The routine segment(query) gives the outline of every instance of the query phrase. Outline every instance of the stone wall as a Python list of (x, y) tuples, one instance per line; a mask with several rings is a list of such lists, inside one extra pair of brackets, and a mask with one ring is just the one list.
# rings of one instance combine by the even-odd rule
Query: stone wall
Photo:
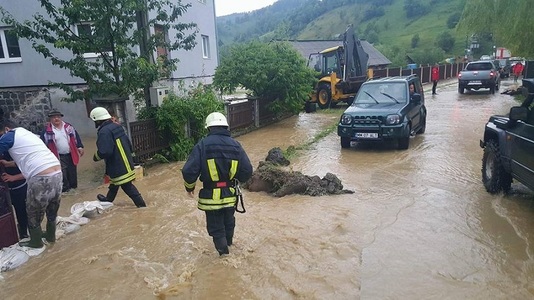
[(37, 134), (43, 129), (47, 119), (47, 114), (51, 109), (52, 106), (48, 89), (44, 88), (34, 88), (0, 89), (0, 107), (3, 111), (5, 117), (10, 119), (21, 126)]

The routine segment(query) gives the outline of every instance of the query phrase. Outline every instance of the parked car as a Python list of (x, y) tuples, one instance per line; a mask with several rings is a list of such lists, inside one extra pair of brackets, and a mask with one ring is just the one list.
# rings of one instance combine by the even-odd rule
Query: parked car
[(458, 74), (458, 93), (463, 94), (465, 89), (474, 90), (478, 90), (481, 88), (488, 88), (493, 95), (497, 89), (499, 91), (500, 81), (500, 77), (497, 68), (491, 60), (482, 60), (468, 63), (462, 71)]
[(479, 144), (483, 149), (482, 172), (482, 181), (488, 193), (496, 193), (502, 191), (509, 192), (513, 178), (534, 191), (534, 110), (532, 107), (534, 100), (534, 79), (523, 79), (523, 90), (526, 97), (521, 106), (515, 106), (511, 108), (508, 116), (503, 116), (497, 115), (491, 116), (485, 126), (484, 135)]
[[(338, 125), (338, 133), (342, 148), (349, 148), (352, 141), (358, 142), (377, 141), (397, 141), (398, 149), (408, 149), (411, 135), (425, 133), (427, 112), (425, 105), (423, 89), (420, 79), (416, 74), (405, 77), (389, 77), (371, 80), (363, 83), (352, 104), (343, 112)], [(410, 93), (410, 85), (413, 85), (414, 91)]]

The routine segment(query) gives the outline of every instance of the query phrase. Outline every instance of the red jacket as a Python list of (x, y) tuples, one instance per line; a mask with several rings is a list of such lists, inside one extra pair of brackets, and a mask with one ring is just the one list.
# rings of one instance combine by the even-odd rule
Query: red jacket
[[(78, 152), (78, 148), (84, 148), (80, 138), (78, 134), (72, 125), (63, 121), (64, 126), (64, 130), (65, 130), (69, 139), (69, 144), (70, 152), (72, 159), (74, 165), (78, 165), (80, 157)], [(52, 123), (48, 122), (45, 129), (41, 134), (41, 138), (47, 146), (54, 154), (55, 156), (59, 158), (59, 154), (55, 142), (55, 136), (52, 127)]]
[(431, 80), (434, 81), (438, 81), (440, 79), (439, 68), (438, 66), (434, 66), (433, 68), (432, 66), (431, 73)]
[(513, 67), (513, 73), (519, 76), (519, 74), (520, 76), (523, 70), (523, 65), (520, 63), (516, 63)]

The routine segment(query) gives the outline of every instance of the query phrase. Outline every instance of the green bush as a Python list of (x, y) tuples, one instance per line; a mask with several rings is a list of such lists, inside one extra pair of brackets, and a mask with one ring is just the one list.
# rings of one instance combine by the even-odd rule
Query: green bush
[[(205, 119), (207, 115), (215, 111), (224, 112), (224, 103), (218, 99), (214, 91), (208, 86), (199, 86), (182, 97), (171, 93), (165, 100), (159, 108), (155, 109), (155, 115), (159, 129), (169, 136), (170, 148), (164, 155), (170, 160), (178, 161), (186, 159), (196, 143), (208, 133), (205, 127)], [(149, 108), (145, 110), (151, 111), (154, 108)], [(189, 127), (189, 134), (186, 132)], [(145, 114), (149, 115), (153, 112), (147, 113)]]
[(252, 42), (245, 44), (237, 44), (230, 47), (222, 54), (221, 62), (215, 72), (213, 85), (222, 92), (233, 92), (239, 87), (243, 87), (251, 92), (253, 96), (268, 100), (274, 100), (270, 107), (271, 111), (278, 115), (289, 113), (296, 113), (300, 112), (313, 89), (314, 82), (316, 81), (314, 71), (306, 66), (306, 62), (298, 52), (288, 43), (280, 42), (265, 43), (257, 42)]

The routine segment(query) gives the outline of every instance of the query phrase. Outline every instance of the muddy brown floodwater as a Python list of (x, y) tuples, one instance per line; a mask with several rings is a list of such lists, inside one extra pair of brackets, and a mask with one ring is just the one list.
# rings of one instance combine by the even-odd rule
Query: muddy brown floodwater
[[(533, 298), (534, 288), (534, 194), (518, 183), (513, 183), (511, 195), (489, 195), (480, 180), (482, 151), (478, 143), (489, 115), (506, 113), (515, 102), (510, 96), (481, 92), (458, 95), (455, 83), (447, 86), (440, 83), (437, 96), (426, 96), (428, 113), (426, 134), (411, 138), (409, 150), (401, 151), (383, 144), (360, 145), (342, 150), (335, 132), (320, 140), (294, 159), (290, 167), (307, 175), (323, 176), (328, 172), (335, 173), (354, 194), (316, 197), (296, 195), (275, 198), (263, 193), (244, 192), (247, 214), (238, 214), (235, 242), (229, 257), (219, 258), (205, 229), (204, 214), (196, 209), (196, 201), (186, 197), (180, 173), (181, 163), (158, 165), (147, 170), (148, 176), (136, 182), (149, 207), (138, 210), (121, 191), (114, 207), (15, 270), (4, 273), (0, 286), (0, 299), (164, 299), (522, 299)], [(323, 129), (338, 120), (341, 110), (296, 116), (238, 138), (256, 167), (272, 147), (287, 148), (310, 140)], [(95, 194), (105, 192), (105, 186), (94, 183), (102, 167), (84, 173), (86, 183), (76, 194), (63, 197), (60, 215), (69, 216), (71, 204), (94, 199)]]

